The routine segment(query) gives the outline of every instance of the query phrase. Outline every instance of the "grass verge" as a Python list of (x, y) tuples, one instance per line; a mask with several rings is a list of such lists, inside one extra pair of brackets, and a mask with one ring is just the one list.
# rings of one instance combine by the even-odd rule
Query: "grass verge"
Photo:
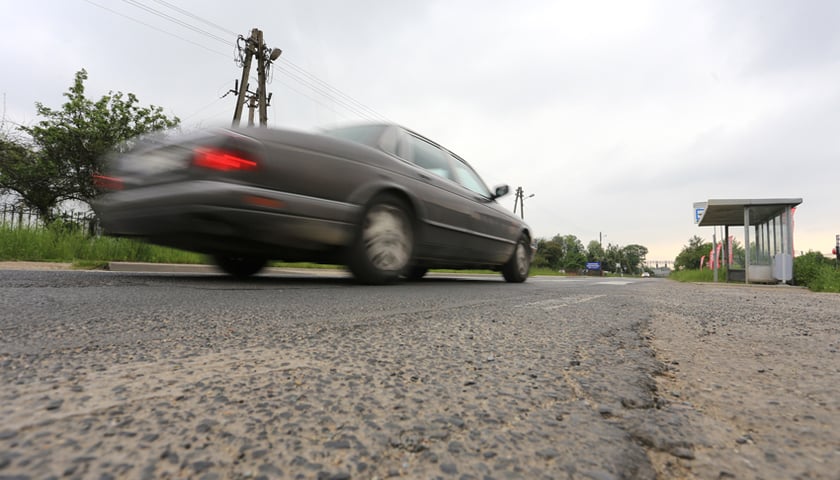
[[(806, 287), (812, 291), (819, 292), (840, 293), (840, 272), (831, 264), (827, 262), (814, 264), (807, 261), (799, 262), (798, 257), (794, 264), (794, 275), (793, 284)], [(669, 278), (681, 282), (714, 282), (712, 270), (680, 270), (671, 272)], [(718, 282), (726, 282), (725, 272), (720, 271)]]
[[(711, 270), (673, 270), (668, 278), (681, 282), (714, 282), (714, 272)], [(719, 272), (719, 281), (726, 281), (724, 272)]]
[(101, 237), (91, 237), (80, 231), (61, 224), (56, 224), (46, 228), (33, 229), (0, 227), (0, 261), (36, 261), (72, 263), (79, 268), (94, 268), (97, 264), (112, 261), (129, 261), (159, 263), (177, 263), (198, 264), (207, 262), (204, 256), (196, 253), (152, 245), (125, 238)]
[[(74, 269), (91, 269), (104, 268), (110, 261), (161, 263), (199, 264), (207, 263), (208, 259), (201, 254), (149, 244), (128, 238), (118, 238), (102, 236), (92, 237), (79, 230), (58, 222), (46, 228), (12, 228), (0, 225), (0, 261), (34, 261), (71, 263)], [(274, 267), (291, 268), (342, 269), (341, 265), (326, 265), (304, 262), (295, 263), (276, 261), (269, 264)], [(546, 268), (532, 268), (530, 275), (548, 275), (557, 276), (562, 274)], [(443, 270), (433, 271), (448, 273), (498, 273), (488, 270)]]

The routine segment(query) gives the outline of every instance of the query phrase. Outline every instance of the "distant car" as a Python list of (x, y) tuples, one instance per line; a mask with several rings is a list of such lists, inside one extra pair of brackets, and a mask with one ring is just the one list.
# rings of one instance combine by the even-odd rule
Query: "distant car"
[(650, 277), (650, 273), (648, 272), (642, 272), (641, 275), (641, 277), (646, 278), (646, 277)]
[(519, 218), (495, 202), (510, 191), (506, 184), (489, 191), (477, 173), (462, 158), (411, 130), (393, 124), (367, 124), (331, 129), (316, 133), (260, 128), (211, 130), (143, 142), (126, 154), (106, 159), (107, 168), (96, 180), (104, 191), (92, 204), (107, 235), (138, 237), (152, 243), (209, 254), (223, 271), (241, 278), (259, 272), (270, 260), (303, 261), (346, 265), (358, 281), (369, 284), (391, 283), (399, 278), (420, 279), (431, 268), (499, 270), (508, 282), (526, 281), (532, 256), (532, 230)]

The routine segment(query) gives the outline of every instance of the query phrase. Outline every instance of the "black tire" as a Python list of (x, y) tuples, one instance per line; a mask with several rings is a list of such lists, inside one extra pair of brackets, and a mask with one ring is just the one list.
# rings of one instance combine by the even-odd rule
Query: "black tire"
[(510, 259), (502, 268), (502, 275), (507, 282), (514, 283), (523, 283), (527, 278), (529, 273), (531, 258), (531, 249), (527, 235), (522, 235), (519, 240)]
[(406, 271), (404, 275), (407, 280), (412, 281), (418, 281), (422, 279), (426, 274), (428, 272), (428, 268), (424, 267), (416, 266), (412, 266)]
[(267, 259), (258, 257), (254, 257), (227, 255), (214, 255), (213, 257), (216, 264), (220, 269), (226, 273), (238, 278), (247, 278), (257, 273), (263, 269), (267, 263)]
[(367, 284), (384, 284), (396, 281), (409, 265), (412, 258), (414, 246), (414, 229), (409, 210), (404, 201), (392, 195), (380, 195), (373, 199), (366, 208), (357, 230), (356, 237), (348, 253), (347, 265), (357, 281)]

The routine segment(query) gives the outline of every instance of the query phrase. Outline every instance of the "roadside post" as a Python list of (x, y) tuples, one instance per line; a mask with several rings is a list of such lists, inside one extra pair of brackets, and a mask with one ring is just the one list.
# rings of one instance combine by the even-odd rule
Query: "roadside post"
[(840, 264), (840, 234), (836, 234), (836, 243), (834, 251), (835, 255), (835, 269), (837, 269)]

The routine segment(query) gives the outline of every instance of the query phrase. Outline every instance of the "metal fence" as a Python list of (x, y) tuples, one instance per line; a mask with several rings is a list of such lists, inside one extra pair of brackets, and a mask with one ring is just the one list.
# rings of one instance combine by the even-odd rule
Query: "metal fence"
[[(37, 211), (14, 204), (0, 204), (0, 225), (4, 228), (44, 228), (46, 224), (41, 216)], [(98, 220), (95, 214), (91, 211), (85, 211), (67, 210), (59, 213), (57, 217), (65, 225), (79, 228), (81, 230), (93, 235), (98, 234), (99, 230)]]

